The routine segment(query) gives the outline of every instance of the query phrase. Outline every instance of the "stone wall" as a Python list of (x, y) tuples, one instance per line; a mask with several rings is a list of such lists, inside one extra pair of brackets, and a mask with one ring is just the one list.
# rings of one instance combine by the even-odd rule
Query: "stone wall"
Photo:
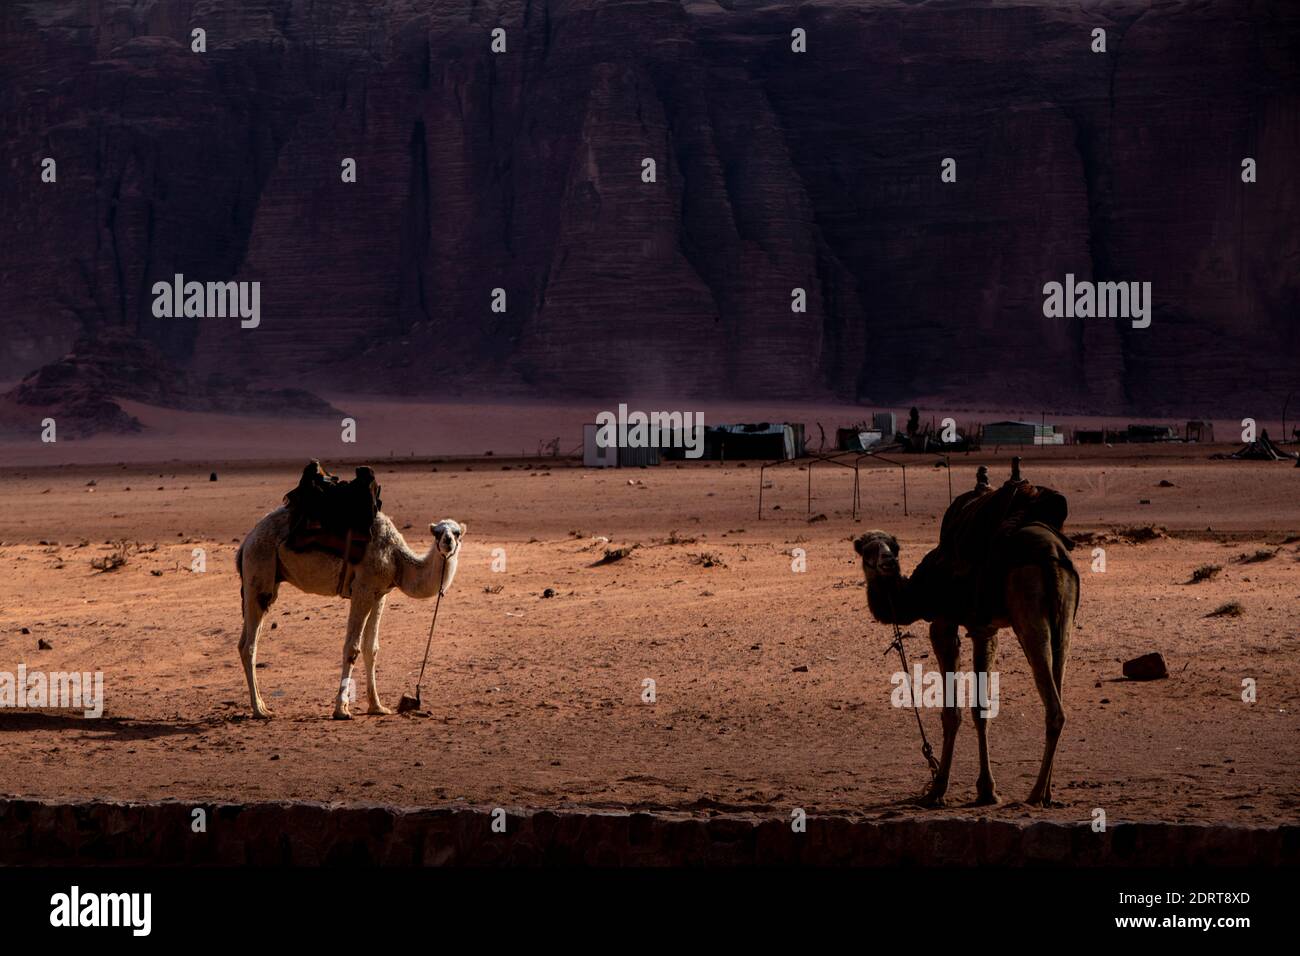
[[(0, 801), (0, 864), (145, 864), (288, 865), (355, 864), (416, 865), (578, 864), (615, 866), (714, 865), (792, 865), (922, 866), (1025, 865), (1093, 866), (1294, 865), (1300, 862), (1300, 826), (1248, 827), (1153, 822), (1115, 823), (1103, 834), (1085, 824), (927, 816), (866, 821), (837, 816), (809, 816), (806, 833), (793, 833), (789, 820), (748, 816), (506, 810), (506, 833), (492, 832), (492, 808), (397, 809), (383, 806), (344, 807), (314, 804), (60, 803), (15, 799)], [(194, 807), (206, 809), (206, 833), (191, 831)]]

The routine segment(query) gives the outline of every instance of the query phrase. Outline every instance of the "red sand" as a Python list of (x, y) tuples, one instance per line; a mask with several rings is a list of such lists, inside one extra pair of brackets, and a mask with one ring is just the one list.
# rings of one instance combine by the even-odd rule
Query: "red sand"
[[(848, 472), (817, 470), (813, 510), (827, 521), (805, 521), (806, 473), (789, 467), (773, 473), (763, 522), (755, 520), (758, 466), (676, 466), (608, 472), (496, 462), (380, 465), (386, 510), (421, 552), (429, 543), (428, 523), (448, 515), (469, 523), (464, 560), (439, 624), (423, 697), (431, 715), (329, 720), (346, 618), (344, 604), (283, 589), (261, 642), (262, 690), (278, 719), (252, 721), (236, 648), (240, 627), (234, 547), (295, 479), (298, 466), (183, 464), (10, 468), (0, 471), (0, 669), (103, 670), (107, 713), (98, 721), (63, 714), (0, 712), (0, 780), (20, 796), (257, 800), (286, 799), (521, 806), (736, 807), (787, 814), (790, 807), (881, 814), (920, 791), (927, 778), (911, 712), (890, 707), (889, 629), (867, 619), (851, 537), (876, 526), (900, 537), (906, 571), (933, 545), (948, 496), (947, 476), (919, 459), (908, 471), (910, 518), (903, 518), (897, 471), (863, 469), (864, 517), (850, 519)], [(991, 747), (1003, 807), (961, 812), (1085, 820), (1099, 806), (1110, 818), (1248, 822), (1300, 821), (1300, 681), (1295, 671), (1300, 570), (1298, 470), (1284, 464), (1209, 462), (1207, 447), (1026, 450), (1025, 476), (1070, 495), (1072, 531), (1139, 523), (1165, 526), (1172, 535), (1147, 544), (1107, 544), (1107, 572), (1090, 573), (1090, 548), (1075, 550), (1084, 588), (1064, 691), (1068, 716), (1055, 773), (1057, 807), (1037, 812), (1015, 805), (1030, 789), (1042, 746), (1042, 710), (1013, 634), (1001, 632), (1001, 712), (991, 726)], [(384, 701), (393, 707), (416, 673), (433, 604), (393, 595), (382, 628), (379, 680)], [(974, 799), (976, 739), (968, 716), (959, 735), (950, 804)], [(1153, 649), (1165, 654), (1171, 679), (1141, 684), (1119, 680), (1121, 661)], [(89, 564), (120, 537), (152, 547), (114, 573), (96, 573)], [(995, 482), (1005, 475), (1007, 455), (954, 459), (953, 488), (969, 488), (978, 461), (991, 461)], [(628, 560), (598, 568), (596, 535), (639, 547)], [(116, 462), (163, 446), (104, 441), (94, 456)], [(293, 445), (252, 434), (249, 447), (303, 457), (308, 440), (300, 430)], [(195, 458), (208, 433), (190, 432), (167, 457)], [(1193, 568), (1221, 564), (1216, 580), (1187, 586)], [(1240, 618), (1205, 616), (1229, 600), (1242, 604)], [(792, 573), (790, 548), (807, 549), (808, 572)], [(188, 571), (193, 547), (208, 552), (207, 573)], [(1245, 677), (1257, 679), (1258, 703), (1239, 699)], [(488, 568), (493, 548), (506, 548), (508, 571)], [(642, 679), (657, 681), (657, 703), (641, 703)], [(1277, 553), (1258, 564), (1233, 561), (1264, 547)], [(924, 713), (932, 741), (940, 738), (938, 711)], [(912, 654), (931, 664), (923, 638)], [(91, 444), (59, 443), (60, 455)]]

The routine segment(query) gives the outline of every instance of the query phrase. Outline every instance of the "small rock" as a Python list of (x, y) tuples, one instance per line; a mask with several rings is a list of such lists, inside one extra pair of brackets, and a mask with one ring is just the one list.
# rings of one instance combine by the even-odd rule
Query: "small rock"
[(215, 471), (210, 473), (209, 480), (211, 482), (215, 482), (218, 480), (218, 476)]
[(798, 673), (806, 673), (809, 669), (807, 665), (799, 665), (792, 668), (793, 672)]
[(542, 593), (542, 598), (551, 598), (555, 597), (557, 593), (555, 589), (548, 587)]
[(1158, 487), (1165, 488), (1175, 487), (1174, 483), (1166, 479), (1162, 479), (1158, 484)]
[(1167, 668), (1162, 655), (1156, 652), (1152, 652), (1127, 661), (1123, 666), (1123, 673), (1126, 678), (1137, 681), (1147, 681), (1168, 678)]
[(24, 635), (29, 635), (31, 632), (28, 627), (22, 627), (20, 633)]
[(41, 639), (38, 639), (38, 649), (43, 650), (53, 650), (53, 644), (42, 637)]

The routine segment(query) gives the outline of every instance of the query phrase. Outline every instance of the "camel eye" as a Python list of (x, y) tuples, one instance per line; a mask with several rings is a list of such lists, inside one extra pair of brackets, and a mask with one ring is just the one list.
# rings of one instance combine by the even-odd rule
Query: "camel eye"
[(462, 531), (461, 529), (457, 529), (453, 532), (455, 536), (455, 537), (459, 539), (462, 535)]

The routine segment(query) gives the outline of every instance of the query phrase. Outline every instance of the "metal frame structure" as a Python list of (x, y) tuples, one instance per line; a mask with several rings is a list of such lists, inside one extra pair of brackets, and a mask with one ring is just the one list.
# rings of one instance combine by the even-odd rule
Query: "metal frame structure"
[(839, 460), (852, 454), (861, 457), (859, 453), (846, 451), (828, 454), (808, 455), (799, 458), (785, 459), (765, 463), (760, 466), (760, 477), (758, 493), (758, 519), (763, 520), (762, 508), (765, 477), (767, 469), (802, 463), (806, 463), (808, 472), (807, 513), (811, 515), (812, 471), (814, 465), (820, 461), (854, 470), (854, 480), (852, 498), (852, 516), (856, 518), (860, 500), (858, 468), (857, 460), (852, 464)]
[[(767, 469), (802, 463), (806, 463), (808, 475), (807, 488), (807, 514), (811, 516), (812, 481), (814, 466), (820, 462), (851, 469), (854, 473), (851, 514), (856, 521), (861, 504), (860, 481), (860, 466), (864, 459), (879, 461), (899, 468), (901, 472), (904, 515), (909, 516), (907, 492), (906, 463), (872, 452), (842, 451), (837, 453), (808, 455), (799, 458), (785, 459), (765, 463), (760, 466), (760, 477), (758, 493), (758, 519), (763, 520), (763, 494)], [(949, 504), (952, 500), (952, 481), (949, 455), (939, 456), (944, 462), (948, 474)], [(854, 456), (851, 463), (840, 459)]]

